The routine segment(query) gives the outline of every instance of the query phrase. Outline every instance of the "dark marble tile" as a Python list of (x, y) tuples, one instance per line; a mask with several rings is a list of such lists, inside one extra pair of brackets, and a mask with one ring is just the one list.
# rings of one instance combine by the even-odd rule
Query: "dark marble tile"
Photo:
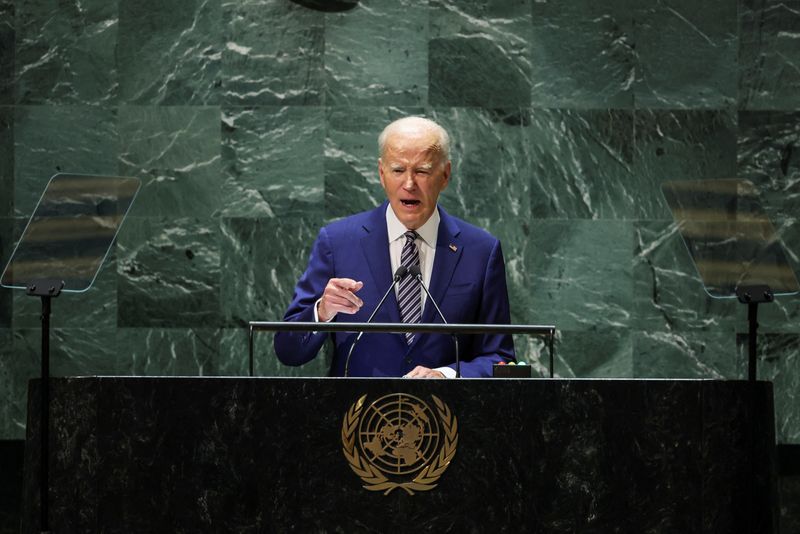
[(15, 350), (14, 333), (10, 328), (0, 326), (0, 439), (23, 439), (25, 435), (27, 380), (37, 375), (40, 361), (37, 354), (25, 353)]
[(531, 199), (531, 216), (536, 219), (631, 219), (636, 213), (635, 192), (642, 189), (638, 176), (632, 171), (634, 133), (632, 112), (619, 110), (601, 111), (540, 110), (535, 108), (531, 113), (529, 156), (530, 162), (526, 171), (532, 174)]
[(701, 280), (675, 224), (659, 221), (640, 221), (635, 224), (635, 236), (633, 266), (633, 276), (634, 292), (632, 312), (632, 325), (637, 329), (653, 332), (680, 333), (693, 330), (726, 332), (732, 336), (736, 324), (742, 321), (741, 306), (736, 299), (712, 299), (705, 291)]
[(540, 220), (532, 230), (524, 258), (525, 271), (530, 275), (525, 295), (512, 295), (512, 305), (528, 310), (526, 321), (533, 324), (555, 324), (562, 331), (594, 331), (611, 327), (624, 328), (630, 323), (632, 302), (632, 281), (631, 277), (633, 229), (630, 223), (622, 221)]
[(409, 0), (386, 3), (363, 2), (354, 9), (342, 13), (330, 14), (325, 17), (324, 47), (324, 60), (326, 80), (326, 105), (377, 105), (410, 106), (426, 104), (428, 95), (428, 43), (429, 9), (427, 3)]
[(783, 1), (769, 0), (741, 0), (739, 4), (740, 33), (739, 60), (739, 107), (746, 109), (767, 109), (776, 110), (797, 109), (800, 104), (800, 63), (798, 59), (800, 24), (800, 3), (796, 0)]
[(731, 332), (719, 329), (710, 329), (703, 331), (637, 331), (632, 334), (633, 356), (633, 378), (698, 378), (733, 379), (745, 376), (746, 370), (741, 359), (737, 357), (735, 335)]
[(119, 72), (119, 99), (126, 103), (172, 105), (201, 105), (218, 104), (220, 99), (222, 43), (221, 11), (220, 0), (188, 0), (179, 4), (166, 3), (155, 0), (144, 0), (136, 3), (124, 2), (119, 5), (119, 36), (117, 46), (117, 61)]
[(15, 44), (15, 4), (14, 0), (2, 0), (0, 3), (0, 70), (3, 74), (0, 78), (0, 106), (10, 105), (14, 103), (14, 86)]
[[(117, 264), (114, 244), (112, 249), (100, 268), (94, 281), (88, 290), (80, 293), (64, 292), (51, 302), (51, 327), (56, 328), (117, 328)], [(25, 290), (15, 290), (13, 307), (15, 328), (38, 328), (41, 324), (42, 303), (40, 298), (26, 295)]]
[(633, 172), (636, 185), (631, 189), (632, 201), (635, 207), (634, 214), (641, 219), (673, 219), (660, 188), (663, 182), (673, 180), (692, 180), (736, 177), (736, 113), (729, 110), (660, 111), (656, 110), (637, 110), (634, 115), (635, 145)]
[(530, 46), (532, 91), (531, 104), (536, 108), (582, 108), (587, 109), (632, 108), (636, 58), (634, 36), (633, 2), (626, 0), (599, 3), (588, 0), (567, 3), (534, 1), (532, 5), (533, 23)]
[(323, 100), (325, 77), (323, 57), (325, 46), (324, 32), (326, 14), (289, 2), (279, 2), (267, 0), (252, 0), (238, 1), (222, 0), (223, 40), (226, 44), (221, 56), (222, 65), (221, 72), (223, 98), (225, 103), (231, 105), (280, 104), (311, 105), (321, 104)]
[(526, 107), (531, 104), (532, 76), (530, 40), (532, 19), (530, 0), (512, 2), (473, 0), (466, 1), (436, 0), (430, 3), (430, 38), (428, 46), (429, 102), (434, 106)]
[[(757, 363), (758, 379), (772, 382), (774, 389), (776, 429), (776, 438), (779, 443), (800, 444), (800, 334), (795, 333), (777, 334), (764, 334), (758, 333)], [(745, 366), (748, 359), (748, 339), (747, 330), (743, 329), (737, 337), (738, 358)]]
[[(117, 333), (117, 342), (120, 364), (125, 375), (188, 376), (209, 376), (218, 374), (217, 356), (219, 348), (220, 330), (203, 328), (183, 329), (127, 328), (118, 328)], [(245, 353), (240, 356), (245, 359)]]
[(637, 5), (634, 9), (634, 38), (637, 58), (636, 79), (634, 88), (635, 108), (683, 109), (711, 109), (732, 106), (737, 99), (738, 71), (738, 32), (737, 3), (724, 0), (715, 0), (698, 4), (690, 0), (672, 0), (662, 3)]
[(170, 220), (147, 217), (129, 217), (119, 233), (117, 246), (118, 270), (118, 302), (117, 325), (123, 327), (185, 327), (198, 328), (219, 326), (220, 248), (220, 233), (218, 220), (212, 219), (180, 219)]
[(800, 531), (800, 476), (792, 476), (788, 477), (782, 477), (779, 482), (780, 494), (780, 532), (796, 532)]
[(375, 207), (385, 200), (385, 194), (380, 182), (378, 171), (378, 136), (389, 123), (404, 116), (424, 114), (422, 108), (411, 108), (407, 109), (360, 107), (331, 107), (326, 109), (325, 126), (326, 131), (324, 168), (325, 176), (325, 219), (340, 218)]
[(14, 112), (12, 106), (4, 106), (0, 105), (0, 217), (6, 217), (13, 216), (14, 212), (14, 187), (15, 183), (14, 176)]
[(779, 226), (784, 220), (793, 221), (800, 210), (800, 111), (740, 111), (739, 116), (738, 157), (738, 176), (751, 181), (760, 189), (763, 202), (768, 214)]
[(224, 217), (301, 218), (309, 213), (322, 211), (324, 198), (324, 159), (325, 111), (318, 107), (295, 106), (289, 107), (230, 108), (223, 110), (222, 125), (222, 164), (224, 171), (224, 184), (221, 192), (214, 192), (221, 200), (217, 213)]
[(44, 0), (15, 1), (16, 64), (15, 73), (16, 102), (23, 104), (115, 105), (117, 100), (117, 57), (118, 3), (101, 0), (88, 0), (66, 4)]
[[(0, 217), (0, 277), (5, 269), (7, 264), (10, 259), (14, 249), (14, 219), (6, 217)], [(13, 299), (14, 291), (0, 286), (0, 328), (10, 328), (12, 324), (13, 306)]]
[(220, 112), (218, 107), (125, 107), (120, 108), (119, 116), (120, 159), (119, 172), (124, 175), (135, 176), (142, 180), (142, 186), (129, 214), (135, 216), (196, 217), (207, 217), (221, 207), (220, 189), (222, 185), (220, 143)]
[(118, 144), (116, 120), (117, 114), (115, 110), (98, 107), (70, 106), (31, 106), (15, 108), (14, 127), (15, 157), (15, 213), (26, 218), (30, 216), (51, 177), (58, 172), (117, 176)]

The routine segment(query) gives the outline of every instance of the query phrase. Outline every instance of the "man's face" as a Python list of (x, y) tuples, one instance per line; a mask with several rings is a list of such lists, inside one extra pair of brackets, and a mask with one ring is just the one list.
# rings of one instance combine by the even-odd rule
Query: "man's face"
[(409, 230), (415, 230), (422, 226), (430, 217), (435, 209), (439, 194), (448, 186), (450, 173), (450, 162), (443, 160), (440, 148), (437, 144), (437, 136), (432, 131), (420, 128), (407, 128), (393, 133), (387, 138), (382, 157), (378, 160), (380, 180), (396, 216)]

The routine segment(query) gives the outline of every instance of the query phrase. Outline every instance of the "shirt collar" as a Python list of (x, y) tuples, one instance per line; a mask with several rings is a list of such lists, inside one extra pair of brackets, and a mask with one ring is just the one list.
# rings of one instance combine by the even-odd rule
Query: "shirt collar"
[[(433, 212), (430, 218), (419, 228), (416, 231), (419, 236), (426, 244), (432, 248), (436, 246), (436, 242), (440, 220), (440, 216), (437, 208)], [(399, 220), (393, 210), (391, 204), (387, 204), (386, 216), (388, 235), (388, 239), (390, 243), (402, 237), (408, 230)]]

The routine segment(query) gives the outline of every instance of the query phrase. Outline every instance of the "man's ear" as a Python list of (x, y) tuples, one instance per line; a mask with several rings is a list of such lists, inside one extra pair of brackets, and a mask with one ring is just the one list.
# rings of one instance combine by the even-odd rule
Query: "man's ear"
[(443, 173), (444, 175), (444, 180), (445, 182), (442, 189), (444, 189), (448, 186), (451, 174), (451, 162), (452, 161), (448, 160), (445, 165), (445, 168)]
[(381, 157), (378, 160), (378, 167), (380, 182), (383, 188), (385, 189), (385, 185), (383, 169)]

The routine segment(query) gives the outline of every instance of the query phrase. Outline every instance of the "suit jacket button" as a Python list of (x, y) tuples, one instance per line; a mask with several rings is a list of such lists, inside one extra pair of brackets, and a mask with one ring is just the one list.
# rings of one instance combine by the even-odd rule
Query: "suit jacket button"
[(412, 362), (412, 358), (408, 357), (404, 359), (407, 364), (411, 364)]

